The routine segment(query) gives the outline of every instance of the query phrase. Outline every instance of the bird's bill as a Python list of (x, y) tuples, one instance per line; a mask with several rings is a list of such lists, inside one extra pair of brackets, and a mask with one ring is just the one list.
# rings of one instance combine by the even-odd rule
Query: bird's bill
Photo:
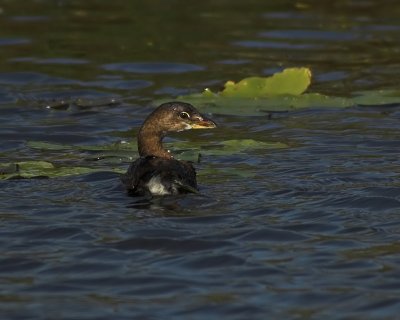
[(210, 119), (204, 118), (200, 118), (202, 119), (196, 119), (196, 121), (193, 121), (191, 124), (192, 129), (207, 129), (216, 128), (217, 126), (215, 122)]

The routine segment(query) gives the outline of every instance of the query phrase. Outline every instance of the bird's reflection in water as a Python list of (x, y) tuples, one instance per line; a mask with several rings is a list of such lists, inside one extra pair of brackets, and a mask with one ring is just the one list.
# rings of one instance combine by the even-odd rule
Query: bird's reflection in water
[(209, 210), (205, 210), (205, 208), (209, 208), (218, 203), (218, 200), (199, 193), (199, 194), (180, 195), (162, 196), (149, 198), (143, 197), (133, 197), (134, 200), (126, 207), (141, 210), (148, 210), (157, 215), (172, 216), (199, 216), (204, 215), (204, 212), (210, 212)]

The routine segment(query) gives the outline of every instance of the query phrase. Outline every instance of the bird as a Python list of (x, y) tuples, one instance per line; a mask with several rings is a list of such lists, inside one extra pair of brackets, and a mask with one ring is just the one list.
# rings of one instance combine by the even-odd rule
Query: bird
[(129, 194), (134, 195), (149, 196), (151, 197), (156, 196), (175, 195), (187, 193), (198, 193), (198, 187), (196, 179), (196, 172), (191, 162), (175, 159), (171, 152), (163, 147), (162, 140), (168, 133), (194, 129), (209, 129), (217, 127), (216, 123), (212, 120), (202, 115), (195, 107), (188, 103), (177, 101), (160, 104), (145, 120), (139, 130), (137, 135), (139, 158), (130, 165), (127, 171), (121, 178), (122, 181)]

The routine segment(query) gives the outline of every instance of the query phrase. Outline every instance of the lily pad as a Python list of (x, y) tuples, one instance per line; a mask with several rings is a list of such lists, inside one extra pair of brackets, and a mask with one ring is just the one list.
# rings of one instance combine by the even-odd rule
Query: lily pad
[(0, 169), (1, 175), (0, 173), (0, 178), (5, 179), (21, 177), (25, 178), (38, 177), (42, 177), (47, 176), (47, 173), (55, 169), (52, 163), (44, 161), (27, 161), (23, 162), (13, 163), (7, 164), (3, 164)]
[[(43, 152), (56, 150), (66, 154), (66, 158), (70, 164), (71, 152), (77, 151), (77, 158), (83, 158), (78, 152), (90, 153), (94, 153), (96, 158), (102, 158), (101, 166), (92, 167), (67, 165), (55, 165), (51, 162), (45, 161), (23, 161), (11, 163), (5, 163), (0, 165), (0, 179), (35, 178), (51, 178), (85, 174), (94, 172), (105, 171), (111, 171), (117, 173), (124, 173), (126, 170), (126, 166), (120, 167), (121, 160), (126, 161), (132, 160), (138, 157), (137, 150), (137, 146), (135, 142), (119, 142), (108, 145), (92, 146), (79, 146), (51, 143), (40, 141), (32, 141), (27, 143), (29, 147), (39, 149)], [(204, 142), (175, 141), (172, 143), (166, 143), (165, 146), (171, 148), (178, 159), (194, 161), (195, 163), (198, 159), (200, 154), (207, 156), (224, 156), (251, 152), (255, 150), (263, 150), (281, 148), (285, 148), (289, 146), (279, 142), (270, 142), (251, 139), (231, 139), (212, 144), (205, 145)]]
[[(252, 77), (246, 78), (236, 83), (232, 81), (227, 81), (224, 86), (224, 90), (219, 94), (224, 97), (249, 98), (259, 97), (259, 98), (282, 95), (299, 95), (306, 91), (311, 82), (311, 71), (307, 68), (288, 68), (270, 77)], [(205, 95), (209, 95), (208, 91)]]
[(220, 183), (222, 179), (229, 177), (242, 178), (246, 179), (255, 177), (256, 175), (254, 168), (254, 166), (243, 163), (241, 164), (237, 164), (233, 167), (224, 166), (223, 168), (214, 166), (207, 166), (198, 171), (197, 175), (202, 178), (203, 182), (205, 179), (209, 183)]
[(252, 150), (265, 149), (280, 149), (289, 147), (285, 144), (280, 142), (269, 142), (261, 141), (250, 139), (234, 139), (230, 140), (226, 140), (222, 142), (221, 148), (210, 151), (215, 155), (224, 155), (231, 154), (246, 153)]
[[(0, 168), (0, 179), (30, 178), (50, 178), (84, 174), (94, 172), (105, 171), (97, 168), (82, 167), (76, 166), (78, 167), (55, 167), (52, 163), (44, 161), (24, 161), (16, 163), (8, 164), (3, 164)], [(118, 170), (114, 169), (115, 172), (121, 172)], [(10, 170), (11, 167), (14, 170)]]
[(49, 150), (55, 151), (60, 150), (70, 150), (72, 146), (68, 145), (60, 144), (50, 143), (42, 141), (28, 141), (27, 144), (27, 146), (34, 149)]
[(68, 150), (91, 151), (108, 151), (135, 150), (137, 149), (137, 144), (133, 141), (125, 142), (127, 141), (119, 141), (111, 144), (105, 145), (94, 145), (90, 146), (74, 145), (61, 144), (44, 142), (45, 141), (28, 141), (26, 145), (33, 149), (52, 150)]
[(355, 97), (351, 99), (354, 105), (367, 106), (380, 105), (384, 105), (400, 103), (400, 90), (374, 90), (372, 91), (364, 91), (355, 93)]
[(103, 145), (82, 146), (51, 143), (40, 141), (30, 141), (26, 143), (30, 148), (39, 149), (44, 152), (49, 151), (59, 151), (60, 156), (57, 158), (67, 160), (76, 160), (83, 159), (87, 161), (91, 161), (106, 160), (107, 165), (120, 164), (122, 160), (132, 160), (137, 151), (137, 145), (136, 141), (119, 141), (111, 144)]
[(311, 82), (311, 71), (307, 68), (289, 68), (270, 77), (254, 77), (246, 78), (236, 83), (229, 81), (225, 83), (225, 88), (221, 92), (215, 93), (207, 88), (201, 93), (197, 93), (178, 97), (178, 99), (188, 102), (199, 108), (202, 112), (211, 113), (248, 116), (246, 115), (264, 115), (270, 112), (277, 112), (288, 111), (307, 108), (342, 108), (354, 106), (376, 106), (389, 104), (400, 103), (400, 90), (377, 90), (360, 92), (356, 92), (350, 97), (329, 96), (317, 93), (305, 93)]
[(225, 140), (212, 145), (205, 147), (199, 144), (184, 142), (175, 142), (169, 146), (174, 149), (173, 153), (176, 154), (176, 158), (183, 160), (197, 161), (199, 154), (207, 156), (226, 156), (236, 154), (241, 154), (250, 152), (256, 150), (265, 149), (263, 150), (272, 149), (280, 149), (289, 147), (285, 144), (280, 142), (269, 142), (250, 139), (234, 139), (230, 140)]

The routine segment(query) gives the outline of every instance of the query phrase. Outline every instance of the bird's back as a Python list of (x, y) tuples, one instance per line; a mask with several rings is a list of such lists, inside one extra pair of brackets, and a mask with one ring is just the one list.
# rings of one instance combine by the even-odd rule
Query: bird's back
[(122, 181), (129, 192), (133, 194), (144, 195), (166, 195), (170, 194), (174, 195), (184, 193), (197, 192), (196, 172), (190, 162), (151, 156), (146, 156), (138, 159), (130, 165), (126, 174), (121, 177)]

